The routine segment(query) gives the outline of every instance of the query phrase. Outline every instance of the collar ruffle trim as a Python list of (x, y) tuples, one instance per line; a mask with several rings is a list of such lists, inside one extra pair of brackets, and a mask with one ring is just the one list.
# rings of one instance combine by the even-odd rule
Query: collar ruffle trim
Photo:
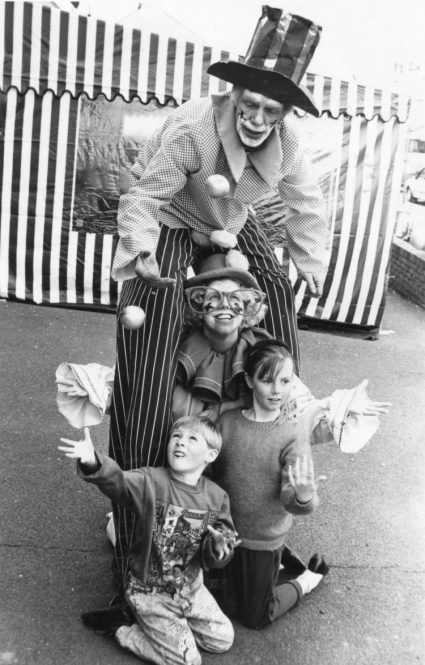
[(244, 365), (246, 350), (262, 339), (269, 339), (270, 335), (265, 330), (258, 328), (251, 328), (242, 331), (236, 344), (225, 353), (219, 353), (213, 350), (209, 341), (200, 331), (193, 331), (181, 345), (178, 356), (177, 377), (179, 383), (197, 398), (205, 402), (215, 403), (227, 400), (237, 400), (246, 390), (244, 378)]

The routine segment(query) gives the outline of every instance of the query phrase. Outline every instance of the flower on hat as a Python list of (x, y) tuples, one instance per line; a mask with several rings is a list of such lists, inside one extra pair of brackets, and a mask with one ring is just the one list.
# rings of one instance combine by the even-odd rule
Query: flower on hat
[(247, 257), (238, 250), (231, 249), (227, 253), (225, 259), (225, 263), (228, 267), (232, 268), (236, 268), (242, 270), (249, 271), (249, 263)]

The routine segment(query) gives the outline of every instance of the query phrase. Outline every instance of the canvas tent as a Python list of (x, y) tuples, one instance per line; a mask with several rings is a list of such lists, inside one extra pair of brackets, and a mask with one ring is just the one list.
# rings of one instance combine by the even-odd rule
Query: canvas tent
[[(1, 189), (0, 244), (0, 297), (42, 304), (115, 308), (120, 287), (109, 278), (116, 237), (115, 228), (116, 207), (120, 192), (125, 190), (127, 173), (140, 142), (155, 122), (187, 99), (226, 90), (226, 84), (205, 74), (210, 63), (231, 55), (203, 44), (177, 39), (171, 34), (155, 34), (148, 30), (116, 25), (39, 4), (7, 2), (0, 5), (0, 167)], [(296, 283), (298, 313), (307, 320), (368, 330), (379, 328), (385, 304), (386, 283), (400, 177), (399, 170), (408, 102), (396, 94), (308, 73), (305, 84), (312, 91), (322, 112), (320, 119), (301, 118), (328, 203), (329, 220), (333, 231), (325, 295), (318, 300), (305, 297), (302, 284)], [(273, 238), (273, 225), (283, 223), (273, 196), (260, 204), (259, 211)]]

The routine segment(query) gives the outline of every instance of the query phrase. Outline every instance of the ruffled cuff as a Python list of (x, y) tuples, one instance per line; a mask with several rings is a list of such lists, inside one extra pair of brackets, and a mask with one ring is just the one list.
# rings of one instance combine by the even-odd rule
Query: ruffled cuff
[(366, 403), (368, 399), (363, 382), (352, 389), (337, 390), (324, 400), (318, 403), (324, 407), (324, 414), (334, 441), (339, 447), (341, 451), (350, 454), (358, 452), (367, 444), (379, 428), (380, 422), (377, 415), (367, 415), (362, 412), (362, 403)]
[[(114, 379), (114, 369), (94, 363), (85, 365), (73, 364), (64, 362), (57, 368), (56, 373), (57, 394), (56, 399), (58, 410), (68, 421), (71, 426), (79, 429), (100, 424), (110, 405)], [(63, 382), (72, 380), (72, 386)], [(70, 396), (69, 391), (75, 393)]]

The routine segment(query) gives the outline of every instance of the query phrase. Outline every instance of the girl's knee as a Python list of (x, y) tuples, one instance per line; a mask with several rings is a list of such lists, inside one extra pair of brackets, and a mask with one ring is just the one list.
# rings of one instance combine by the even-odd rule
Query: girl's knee
[(250, 629), (259, 629), (263, 628), (270, 623), (269, 612), (266, 610), (261, 613), (253, 611), (248, 611), (242, 612), (240, 619), (242, 624), (246, 627)]

